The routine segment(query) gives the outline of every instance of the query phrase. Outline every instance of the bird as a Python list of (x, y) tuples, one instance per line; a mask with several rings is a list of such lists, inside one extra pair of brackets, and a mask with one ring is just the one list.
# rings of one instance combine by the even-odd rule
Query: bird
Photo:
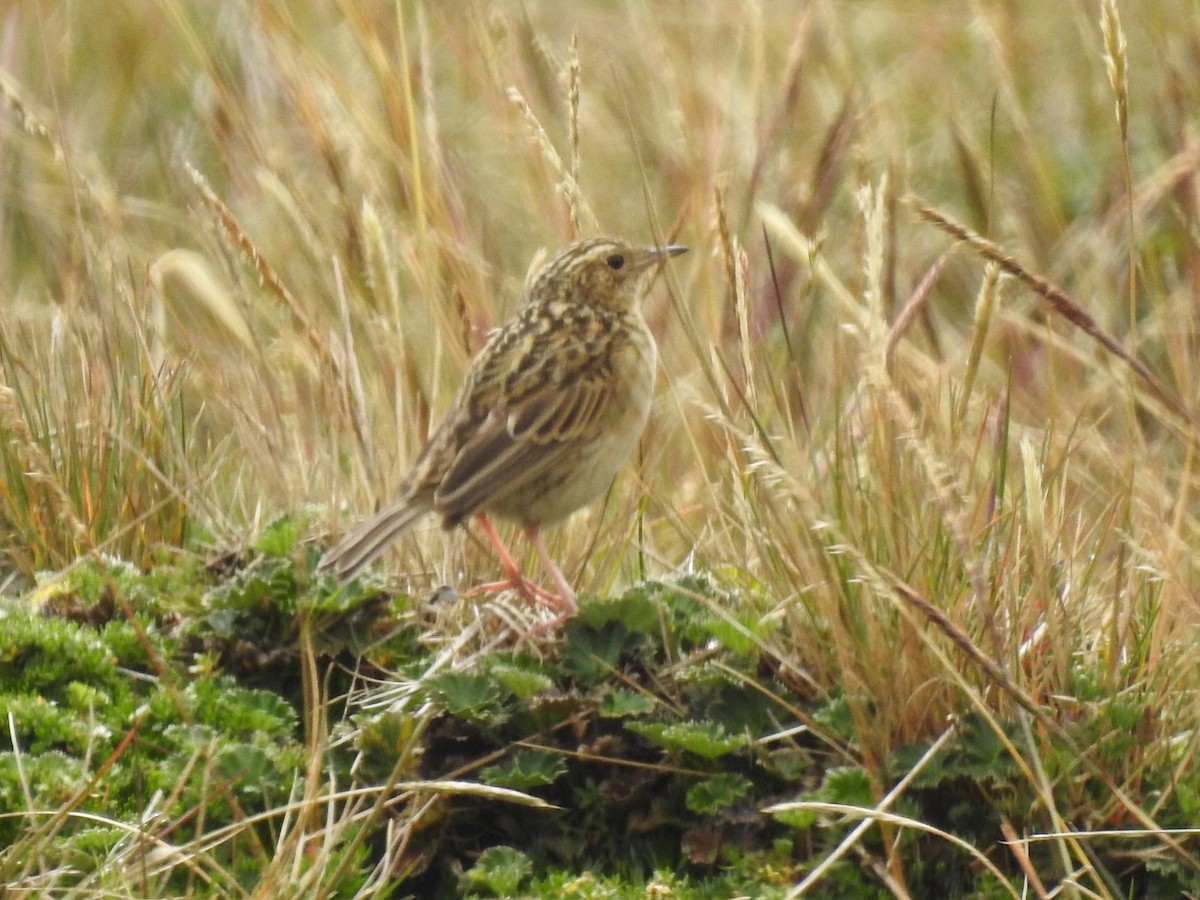
[[(646, 246), (610, 237), (591, 237), (570, 244), (528, 280), (513, 318), (493, 331), (471, 363), (451, 407), (431, 433), (401, 486), (398, 498), (336, 543), (319, 561), (318, 571), (348, 581), (421, 518), (434, 513), (447, 531), (475, 519), (494, 548), (508, 578), (469, 590), (467, 595), (513, 588), (531, 603), (557, 610), (564, 621), (579, 610), (575, 593), (545, 547), (540, 528), (561, 521), (605, 491), (639, 439), (649, 416), (656, 375), (657, 347), (640, 307), (653, 275), (667, 259), (688, 251), (684, 245)], [(554, 589), (546, 589), (526, 576), (503, 544), (491, 519), (493, 515), (520, 523)]]

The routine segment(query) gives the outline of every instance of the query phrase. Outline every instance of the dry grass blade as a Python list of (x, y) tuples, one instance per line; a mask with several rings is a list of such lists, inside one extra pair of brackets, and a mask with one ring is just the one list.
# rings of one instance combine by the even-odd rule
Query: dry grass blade
[(1123, 139), (1128, 133), (1128, 79), (1127, 42), (1121, 26), (1119, 12), (1115, 0), (1101, 0), (1101, 30), (1103, 35), (1105, 64), (1111, 88), (1115, 99), (1117, 122)]
[[(922, 771), (933, 762), (954, 737), (957, 729), (950, 727), (934, 740), (922, 756), (874, 808), (860, 811), (862, 819), (842, 840), (787, 896), (792, 897), (802, 896), (806, 890), (819, 884), (827, 871), (856, 844), (869, 827), (879, 821), (878, 817), (888, 815), (888, 810), (897, 803)], [(806, 808), (806, 803), (795, 804), (786, 803), (768, 808), (765, 812), (777, 812)], [(979, 858), (998, 876), (1001, 883), (1007, 883), (998, 870), (972, 847), (967, 851)], [(954, 837), (944, 833), (940, 835), (954, 842)], [(900, 824), (895, 820), (891, 820), (890, 824)]]
[(884, 354), (884, 367), (890, 371), (897, 345), (920, 314), (926, 308), (933, 290), (949, 258), (949, 251), (942, 253), (925, 274), (905, 305), (897, 316), (888, 333)]
[(1130, 157), (1128, 109), (1128, 71), (1127, 44), (1115, 0), (1101, 0), (1101, 28), (1104, 44), (1104, 58), (1115, 103), (1115, 111), (1121, 142), (1122, 174), (1126, 197), (1123, 205), (1126, 213), (1127, 251), (1128, 314), (1131, 343), (1136, 347), (1138, 339), (1137, 306), (1137, 257), (1134, 208), (1135, 202), (1132, 169)]
[(218, 197), (206, 178), (190, 163), (185, 162), (186, 171), (203, 199), (215, 216), (224, 233), (233, 243), (254, 269), (264, 285), (283, 302), (289, 312), (306, 333), (313, 345), (335, 369), (336, 365), (324, 344), (319, 338), (312, 322), (293, 294), (250, 236), (243, 228), (231, 209)]
[(1005, 818), (1001, 823), (1002, 832), (1009, 843), (1009, 848), (1016, 859), (1038, 898), (1048, 898), (1049, 896), (1043, 883), (1019, 838), (1009, 821)]
[(0, 96), (8, 107), (14, 112), (24, 131), (47, 147), (51, 151), (54, 161), (60, 163), (66, 159), (66, 155), (60, 142), (53, 132), (45, 123), (42, 116), (33, 110), (16, 82), (7, 71), (0, 69)]
[[(579, 115), (581, 66), (578, 44), (578, 33), (573, 33), (571, 41), (567, 72), (567, 89), (570, 162), (569, 171), (571, 182), (578, 185), (580, 177), (580, 138)], [(573, 203), (570, 208), (572, 236), (578, 238), (581, 234), (578, 208)]]
[[(344, 395), (354, 397), (353, 379), (322, 337), (314, 323), (275, 269), (265, 257), (251, 236), (245, 231), (232, 211), (216, 194), (206, 178), (191, 163), (185, 163), (186, 170), (201, 196), (214, 215), (223, 232), (255, 270), (264, 285), (279, 298), (301, 329), (310, 346), (333, 374)], [(362, 430), (363, 422), (360, 416), (352, 415), (351, 420), (360, 447), (367, 446), (367, 434)]]
[(754, 347), (751, 337), (745, 274), (746, 262), (745, 255), (729, 228), (723, 191), (717, 187), (714, 197), (719, 244), (728, 294), (728, 302), (736, 318), (742, 377), (741, 388), (745, 394), (745, 400), (752, 409), (758, 409), (756, 391), (756, 374), (752, 356)]
[(1052, 310), (1082, 330), (1136, 373), (1156, 399), (1187, 424), (1190, 437), (1196, 439), (1191, 419), (1180, 400), (1165, 388), (1145, 364), (1122, 346), (1114, 337), (1104, 330), (1084, 308), (1059, 287), (1047, 279), (1028, 270), (1000, 247), (930, 205), (916, 195), (907, 195), (905, 201), (916, 210), (922, 220), (933, 224), (967, 244), (982, 257), (997, 265), (1000, 269), (1023, 283), (1048, 302)]
[(1146, 811), (1124, 790), (1117, 784), (1112, 775), (1092, 758), (1085, 748), (1079, 747), (1066, 729), (1014, 682), (1002, 666), (977, 647), (970, 637), (931, 602), (893, 573), (880, 573), (890, 581), (897, 596), (940, 630), (957, 648), (971, 659), (994, 685), (998, 687), (1041, 726), (1069, 748), (1076, 759), (1118, 798), (1124, 811), (1136, 818), (1146, 829), (1146, 834), (1156, 838), (1177, 857), (1200, 874), (1200, 862), (1187, 852), (1174, 836), (1163, 831)]
[[(89, 549), (91, 545), (89, 530), (77, 516), (74, 506), (53, 466), (39, 445), (34, 439), (27, 420), (21, 409), (14, 391), (10, 386), (0, 384), (0, 426), (21, 463), (21, 471), (26, 489), (33, 485), (45, 485), (46, 499), (55, 518), (66, 527), (81, 548)], [(48, 530), (48, 523), (29, 523), (39, 530)], [(3, 497), (9, 496), (9, 487), (5, 485), (0, 488)], [(36, 504), (29, 504), (30, 512), (34, 510)]]
[(963, 377), (962, 400), (957, 414), (960, 421), (965, 418), (970, 402), (974, 384), (999, 290), (999, 268), (994, 264), (990, 264), (985, 270), (984, 278), (976, 303), (972, 338)]
[[(999, 884), (1005, 886), (1012, 897), (1017, 898), (1021, 895), (1013, 888), (996, 865), (976, 848), (952, 833), (911, 818), (882, 811), (840, 804), (812, 801), (779, 803), (763, 810), (768, 813), (778, 813), (799, 810), (808, 810), (843, 816), (852, 819), (861, 819), (868, 823), (886, 823), (901, 828), (912, 829), (932, 834), (940, 839), (957, 846), (994, 874)], [(819, 883), (811, 875), (785, 896), (790, 899), (803, 896), (805, 891)]]
[[(790, 29), (794, 36), (779, 80), (785, 86), (780, 96), (757, 149), (755, 160), (751, 168), (745, 195), (749, 203), (754, 201), (762, 174), (773, 153), (777, 151), (777, 143), (785, 122), (795, 114), (804, 62), (807, 58), (814, 8), (806, 5)], [(823, 173), (833, 170), (834, 167), (818, 166), (817, 171)], [(814, 189), (813, 206), (819, 205), (815, 199), (817, 193)]]
[(518, 110), (526, 125), (531, 143), (537, 148), (542, 158), (548, 163), (558, 179), (557, 187), (566, 204), (572, 222), (582, 221), (592, 230), (598, 230), (598, 222), (573, 174), (564, 163), (553, 143), (522, 93), (516, 86), (510, 86), (507, 90), (508, 99)]

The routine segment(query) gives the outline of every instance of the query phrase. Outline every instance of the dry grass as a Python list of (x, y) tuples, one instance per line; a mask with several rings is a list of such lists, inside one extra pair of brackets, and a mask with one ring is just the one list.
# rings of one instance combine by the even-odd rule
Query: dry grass
[[(510, 313), (532, 257), (591, 230), (691, 244), (647, 302), (662, 361), (659, 398), (637, 458), (603, 503), (570, 521), (550, 542), (581, 589), (603, 595), (637, 579), (691, 567), (737, 571), (770, 651), (821, 692), (843, 692), (855, 717), (859, 756), (886, 795), (885, 761), (901, 743), (930, 738), (961, 712), (1027, 716), (1026, 741), (1011, 748), (1034, 784), (1055, 733), (1044, 724), (1070, 715), (1079, 670), (1102, 670), (1110, 695), (1136, 690), (1147, 698), (1138, 758), (1105, 770), (1113, 800), (1096, 820), (1153, 825), (1153, 801), (1136, 797), (1139, 770), (1194, 763), (1198, 521), (1194, 514), (1199, 266), (1196, 17), (1168, 2), (1045, 5), (1022, 12), (992, 3), (574, 4), (351, 2), (328, 5), (121, 0), (100, 18), (81, 4), (17, 3), (0, 22), (0, 286), (0, 425), (4, 438), (0, 515), (7, 566), (24, 576), (89, 551), (117, 551), (141, 562), (190, 540), (242, 541), (275, 513), (325, 503), (322, 533), (387, 500), (491, 325)], [(386, 562), (414, 592), (489, 578), (495, 566), (473, 541), (428, 527), (406, 540)], [(1061, 869), (1101, 894), (1112, 889), (1075, 843), (1062, 839)]]

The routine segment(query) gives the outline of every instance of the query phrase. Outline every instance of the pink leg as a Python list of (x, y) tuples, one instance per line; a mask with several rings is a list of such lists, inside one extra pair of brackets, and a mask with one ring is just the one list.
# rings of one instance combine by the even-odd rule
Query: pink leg
[(550, 556), (543, 542), (538, 524), (534, 523), (525, 523), (524, 531), (536, 550), (540, 562), (544, 569), (549, 573), (559, 592), (555, 603), (563, 612), (564, 618), (574, 615), (578, 610), (575, 593), (566, 580), (562, 572)]
[[(476, 520), (495, 550), (508, 577), (506, 580), (479, 585), (466, 592), (464, 596), (469, 598), (480, 594), (493, 593), (511, 588), (516, 590), (528, 601), (534, 604), (560, 609), (564, 608), (559, 596), (536, 584), (524, 575), (516, 561), (499, 536), (489, 518), (484, 513), (476, 514)], [(574, 606), (572, 593), (572, 610)]]

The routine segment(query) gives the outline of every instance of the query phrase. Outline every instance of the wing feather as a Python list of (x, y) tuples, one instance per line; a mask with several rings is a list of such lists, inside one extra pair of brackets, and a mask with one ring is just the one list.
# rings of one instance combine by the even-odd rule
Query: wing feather
[(599, 431), (612, 393), (611, 379), (602, 371), (550, 370), (543, 368), (535, 391), (527, 376), (516, 401), (508, 390), (474, 432), (467, 435), (441, 478), (433, 498), (436, 507), (450, 523), (458, 522), (490, 504), (517, 493), (564, 460)]

